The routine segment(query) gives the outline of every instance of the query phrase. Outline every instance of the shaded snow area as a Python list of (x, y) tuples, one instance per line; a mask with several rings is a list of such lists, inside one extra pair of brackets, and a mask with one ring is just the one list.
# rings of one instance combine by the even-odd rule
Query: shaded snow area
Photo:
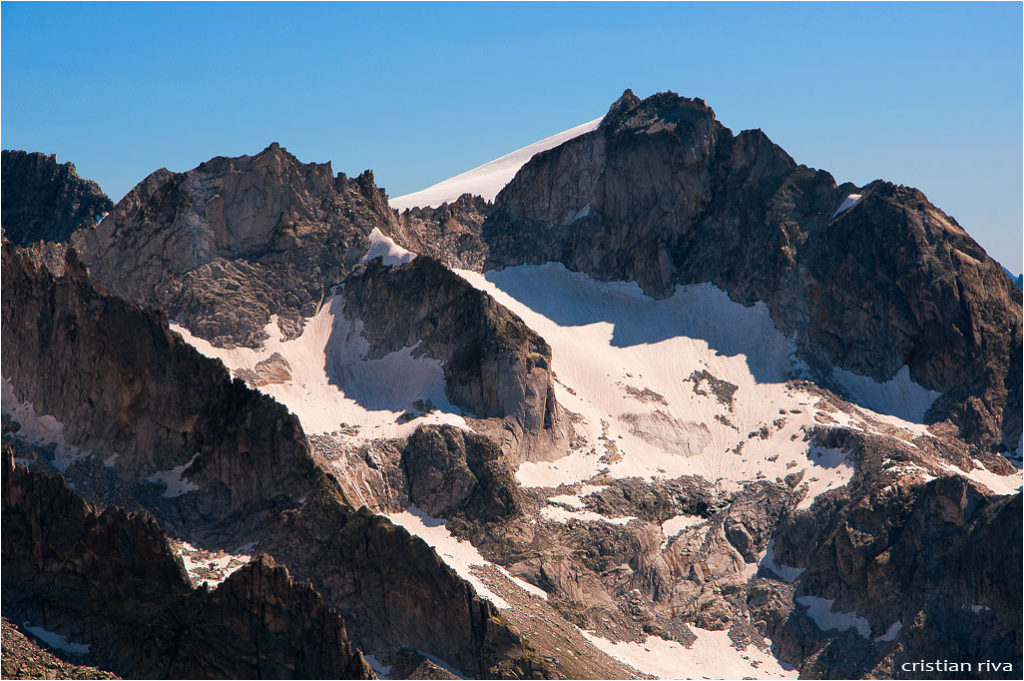
[(473, 169), (448, 179), (417, 192), (389, 199), (390, 207), (399, 211), (416, 207), (436, 207), (444, 203), (452, 203), (465, 193), (478, 195), (489, 201), (493, 201), (498, 193), (510, 182), (519, 170), (524, 165), (536, 154), (556, 147), (567, 141), (596, 129), (601, 121), (602, 117), (541, 140)]
[[(289, 366), (286, 380), (261, 385), (258, 389), (279, 401), (297, 415), (306, 434), (339, 433), (362, 439), (391, 438), (407, 435), (423, 424), (446, 423), (465, 428), (465, 420), (445, 397), (443, 367), (438, 360), (416, 356), (415, 348), (406, 348), (376, 359), (367, 359), (370, 348), (362, 333), (362, 322), (343, 316), (341, 298), (336, 296), (327, 300), (318, 313), (307, 321), (301, 336), (291, 340), (282, 339), (274, 317), (265, 328), (268, 338), (261, 349), (239, 348), (227, 349), (215, 347), (176, 323), (170, 326), (204, 355), (220, 359), (235, 375), (278, 353)], [(421, 401), (431, 403), (435, 411), (424, 415), (412, 405)], [(420, 417), (399, 424), (399, 417), (412, 412)]]
[(507, 609), (511, 606), (485, 583), (481, 576), (481, 568), (488, 567), (494, 569), (528, 594), (546, 599), (547, 595), (543, 590), (518, 578), (514, 577), (501, 567), (487, 561), (469, 541), (460, 540), (450, 534), (444, 520), (431, 517), (413, 504), (407, 511), (385, 514), (393, 523), (404, 528), (412, 534), (422, 539), (433, 548), (439, 557), (461, 577), (471, 583), (477, 594), (490, 602), (499, 609)]
[(859, 202), (862, 197), (860, 194), (849, 194), (843, 201), (839, 207), (832, 216), (833, 219), (854, 207)]
[(804, 568), (793, 567), (784, 565), (778, 561), (774, 553), (774, 538), (769, 543), (764, 556), (759, 562), (760, 566), (765, 568), (774, 574), (783, 581), (791, 585), (797, 578), (805, 572)]
[(221, 551), (211, 551), (197, 548), (189, 543), (181, 540), (171, 539), (170, 544), (175, 555), (181, 559), (191, 582), (194, 587), (205, 585), (213, 588), (221, 583), (234, 572), (249, 562), (251, 555), (240, 552), (244, 550), (252, 551), (253, 545), (238, 548), (239, 553), (232, 554)]
[(387, 665), (382, 662), (376, 657), (364, 652), (363, 656), (367, 663), (374, 672), (378, 679), (390, 679), (390, 673), (393, 665)]
[(901, 419), (917, 423), (924, 422), (924, 415), (941, 393), (929, 390), (919, 385), (911, 379), (908, 365), (903, 365), (893, 378), (883, 383), (839, 368), (834, 369), (834, 375), (837, 380), (856, 402), (877, 412), (896, 416)]
[(689, 647), (651, 635), (642, 643), (610, 641), (588, 632), (582, 632), (599, 649), (617, 659), (659, 679), (704, 679), (713, 678), (736, 679), (747, 678), (770, 679), (797, 679), (798, 672), (777, 660), (770, 652), (762, 651), (752, 645), (742, 649), (735, 648), (727, 631), (711, 631), (690, 625), (689, 629), (698, 637)]
[[(832, 612), (833, 600), (810, 596), (796, 598), (796, 602), (806, 608), (806, 613), (821, 631), (854, 629), (863, 638), (871, 638), (871, 629), (868, 620), (854, 612)], [(892, 630), (891, 629), (882, 636), (888, 635)]]
[(79, 655), (86, 654), (90, 651), (91, 645), (72, 642), (65, 637), (57, 633), (49, 631), (44, 628), (40, 627), (29, 626), (28, 623), (23, 623), (24, 629), (52, 648), (68, 653)]
[(391, 238), (384, 235), (376, 226), (370, 234), (370, 248), (359, 262), (367, 262), (378, 258), (382, 258), (382, 264), (389, 267), (404, 265), (414, 260), (417, 255), (397, 245)]
[(52, 415), (38, 415), (32, 403), (20, 401), (17, 397), (13, 386), (7, 378), (2, 379), (2, 395), (0, 401), (2, 412), (20, 424), (20, 429), (15, 433), (16, 437), (32, 444), (43, 446), (54, 445), (54, 457), (53, 466), (62, 473), (66, 472), (68, 466), (74, 461), (91, 455), (91, 453), (67, 444), (64, 437), (64, 425)]
[(902, 623), (898, 620), (896, 620), (883, 635), (877, 636), (874, 640), (877, 642), (890, 642), (896, 639), (902, 629)]
[[(188, 492), (199, 490), (199, 486), (187, 480), (183, 477), (183, 473), (194, 461), (198, 454), (198, 452), (186, 463), (164, 471), (160, 471), (145, 479), (149, 482), (161, 483), (166, 486), (163, 496), (171, 498), (180, 496)], [(106, 459), (103, 464), (106, 465)]]

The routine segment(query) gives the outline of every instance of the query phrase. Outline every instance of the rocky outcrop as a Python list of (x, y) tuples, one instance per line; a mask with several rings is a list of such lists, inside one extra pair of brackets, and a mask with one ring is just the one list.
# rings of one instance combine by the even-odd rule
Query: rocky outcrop
[(307, 500), (301, 513), (289, 515), (281, 528), (263, 541), (261, 547), (286, 561), (297, 577), (312, 579), (326, 601), (339, 610), (351, 625), (352, 638), (363, 651), (386, 651), (395, 649), (397, 644), (412, 647), (445, 661), (460, 672), (474, 678), (516, 678), (517, 660), (526, 654), (525, 642), (511, 629), (491, 603), (483, 600), (421, 540), (364, 507), (355, 513), (341, 513), (334, 492), (325, 488)]
[[(774, 554), (779, 563), (799, 569), (791, 586), (770, 571), (752, 585), (749, 600), (752, 615), (774, 641), (776, 653), (799, 667), (803, 678), (863, 677), (922, 678), (901, 668), (903, 662), (942, 659), (954, 662), (994, 662), (1021, 665), (1021, 612), (1015, 605), (1021, 594), (1021, 494), (997, 496), (960, 477), (948, 476), (925, 482), (907, 479), (883, 480), (867, 475), (846, 488), (820, 496), (809, 510), (783, 518), (774, 539)], [(847, 616), (836, 629), (819, 623), (815, 607)], [(976, 668), (964, 674), (964, 678), (1009, 678), (1013, 676)]]
[(75, 230), (91, 227), (113, 208), (113, 204), (96, 183), (78, 176), (75, 166), (70, 162), (58, 164), (55, 156), (14, 150), (2, 150), (2, 178), (2, 211), (0, 215), (4, 236), (17, 244), (24, 246), (37, 241), (54, 242), (65, 242)]
[(211, 592), (206, 587), (193, 592), (184, 570), (155, 520), (147, 514), (128, 514), (115, 507), (99, 512), (69, 489), (62, 478), (15, 467), (7, 451), (3, 471), (3, 579), (5, 612), (37, 623), (69, 640), (93, 649), (88, 652), (125, 676), (144, 678), (374, 678), (362, 655), (350, 645), (343, 619), (322, 604), (319, 596), (309, 585), (293, 583), (287, 571), (266, 557), (257, 557)]
[(510, 516), (520, 512), (517, 486), (512, 469), (505, 460), (500, 449), (489, 439), (474, 433), (448, 426), (436, 427), (420, 427), (409, 439), (402, 453), (402, 465), (408, 482), (409, 500), (432, 516), (446, 518), (458, 514), (484, 523)]
[(827, 386), (832, 365), (885, 382), (906, 364), (914, 381), (943, 395), (929, 414), (930, 421), (954, 420), (964, 437), (986, 448), (1014, 451), (1021, 432), (1021, 293), (1012, 280), (953, 219), (931, 204), (920, 191), (879, 181), (861, 188), (837, 184), (830, 174), (801, 166), (757, 129), (735, 135), (719, 123), (705, 101), (663, 93), (641, 100), (628, 91), (612, 107), (598, 129), (535, 156), (498, 195), (481, 231), (488, 250), (484, 268), (555, 261), (602, 280), (637, 281), (647, 294), (664, 298), (679, 284), (711, 282), (745, 305), (765, 301), (778, 328), (796, 338), (802, 356)]
[(341, 173), (334, 177), (330, 164), (304, 164), (275, 143), (256, 156), (217, 157), (183, 174), (158, 169), (127, 194), (100, 225), (78, 231), (71, 240), (93, 276), (117, 295), (138, 304), (158, 306), (196, 335), (221, 346), (243, 345), (256, 348), (266, 336), (264, 328), (274, 314), (279, 328), (287, 338), (300, 334), (305, 319), (317, 311), (328, 289), (339, 282), (367, 251), (369, 234), (376, 227), (387, 233), (395, 217), (369, 171), (353, 179)]
[(414, 354), (430, 357), (443, 363), (446, 395), (450, 402), (476, 418), (503, 418), (507, 432), (514, 440), (508, 449), (520, 457), (535, 439), (555, 436), (557, 410), (550, 369), (551, 352), (548, 344), (511, 312), (436, 261), (422, 255), (406, 265), (390, 268), (377, 259), (363, 265), (346, 279), (342, 291), (345, 316), (362, 321), (363, 335), (371, 346), (367, 358), (376, 358), (409, 347), (415, 347)]
[(451, 204), (444, 203), (436, 208), (427, 207), (407, 209), (398, 215), (397, 223), (392, 229), (393, 238), (407, 248), (417, 253), (429, 256), (454, 268), (478, 270), (483, 269), (488, 247), (481, 237), (482, 226), (493, 204), (478, 196), (465, 194)]

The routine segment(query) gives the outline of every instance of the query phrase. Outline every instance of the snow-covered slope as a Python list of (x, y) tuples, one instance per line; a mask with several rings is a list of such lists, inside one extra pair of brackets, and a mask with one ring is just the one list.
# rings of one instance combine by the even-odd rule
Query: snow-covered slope
[[(728, 489), (738, 489), (742, 482), (765, 477), (772, 480), (806, 468), (812, 495), (847, 482), (853, 469), (839, 460), (821, 466), (804, 439), (805, 431), (815, 424), (816, 397), (793, 389), (786, 384), (793, 344), (775, 328), (764, 305), (748, 308), (733, 302), (720, 290), (709, 284), (679, 287), (675, 295), (661, 302), (645, 296), (636, 284), (598, 282), (559, 265), (515, 267), (483, 275), (463, 270), (459, 274), (506, 305), (550, 343), (558, 403), (583, 418), (576, 426), (588, 444), (557, 461), (521, 464), (517, 479), (527, 487), (542, 487), (584, 481), (603, 471), (613, 477), (673, 478), (684, 475), (699, 475)], [(764, 429), (765, 437), (748, 437)]]
[[(278, 355), (288, 364), (288, 379), (259, 386), (261, 391), (275, 398), (297, 415), (307, 435), (345, 431), (360, 439), (390, 438), (408, 435), (422, 424), (445, 423), (462, 427), (466, 422), (445, 397), (443, 368), (439, 362), (427, 357), (416, 357), (414, 348), (406, 348), (377, 359), (365, 359), (370, 346), (362, 335), (362, 323), (348, 319), (341, 313), (341, 297), (331, 297), (305, 326), (302, 335), (292, 340), (282, 339), (273, 316), (264, 329), (269, 337), (258, 351), (243, 347), (228, 349), (215, 347), (178, 324), (171, 323), (172, 328), (204, 355), (220, 359), (234, 375)], [(414, 409), (414, 402), (429, 401), (437, 410), (410, 422), (401, 422), (400, 416)]]
[(390, 199), (388, 204), (399, 211), (415, 207), (436, 207), (444, 203), (451, 203), (465, 193), (478, 195), (491, 202), (498, 193), (535, 154), (555, 147), (575, 137), (592, 131), (598, 127), (602, 119), (601, 117), (534, 143), (468, 171), (419, 191)]

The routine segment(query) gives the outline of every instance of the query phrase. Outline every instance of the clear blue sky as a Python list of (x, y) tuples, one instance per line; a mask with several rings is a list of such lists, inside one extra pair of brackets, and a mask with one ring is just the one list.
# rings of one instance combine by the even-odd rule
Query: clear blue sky
[(335, 170), (353, 174), (370, 167), (391, 196), (414, 191), (553, 133), (600, 116), (627, 86), (643, 97), (664, 89), (705, 98), (733, 131), (759, 126), (799, 162), (831, 171), (838, 180), (862, 184), (877, 178), (920, 187), (1014, 273), (1022, 270), (1022, 4), (1018, 3), (839, 3), (355, 4), (299, 3), (65, 4), (4, 2), (0, 11), (2, 30), (2, 146), (50, 153), (74, 162), (83, 176), (95, 179), (114, 200), (159, 166), (182, 172), (213, 156), (255, 153), (276, 140), (304, 161), (332, 161)]

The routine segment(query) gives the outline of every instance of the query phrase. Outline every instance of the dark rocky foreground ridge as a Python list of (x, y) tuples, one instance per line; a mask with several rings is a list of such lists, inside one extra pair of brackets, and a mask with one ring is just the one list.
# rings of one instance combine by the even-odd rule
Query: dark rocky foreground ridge
[[(731, 135), (703, 102), (665, 93), (642, 101), (627, 92), (597, 130), (533, 158), (492, 204), (470, 195), (438, 208), (393, 212), (368, 172), (352, 180), (321, 164), (303, 164), (275, 144), (254, 157), (216, 158), (187, 173), (154, 172), (97, 225), (87, 224), (64, 243), (25, 250), (5, 241), (3, 253), (3, 373), (13, 397), (62, 422), (65, 445), (27, 443), (5, 417), (5, 444), (31, 469), (4, 465), (4, 607), (126, 662), (114, 671), (173, 676), (339, 676), (340, 665), (365, 675), (361, 652), (389, 661), (392, 677), (451, 674), (438, 661), (473, 677), (622, 678), (636, 674), (583, 640), (578, 627), (613, 640), (640, 642), (655, 635), (687, 646), (708, 632), (726, 632), (735, 646), (777, 656), (808, 678), (903, 677), (901, 662), (933, 657), (1021, 662), (1021, 494), (998, 494), (949, 470), (1004, 473), (1013, 467), (995, 452), (1015, 449), (1020, 433), (1020, 294), (970, 237), (915, 190), (878, 182), (859, 189), (797, 164), (757, 130)], [(580, 445), (572, 427), (580, 418), (555, 404), (551, 347), (518, 317), (441, 265), (481, 269), (551, 261), (605, 280), (637, 281), (650, 296), (667, 297), (677, 284), (712, 282), (741, 303), (766, 302), (776, 326), (795, 337), (817, 383), (788, 384), (816, 395), (816, 425), (791, 436), (848, 460), (853, 478), (804, 505), (810, 471), (737, 482), (731, 492), (698, 476), (663, 479), (593, 477), (598, 489), (521, 487), (514, 474), (518, 463), (559, 456)], [(259, 346), (273, 314), (284, 337), (296, 337), (326, 300), (357, 326), (372, 360), (401, 349), (441, 362), (448, 400), (465, 411), (470, 430), (429, 424), (390, 441), (305, 433), (296, 416), (201, 355), (168, 329), (168, 316), (216, 346)], [(944, 393), (928, 417), (937, 423), (926, 436), (895, 427), (837, 397), (832, 365), (884, 380), (906, 362), (915, 381)], [(493, 563), (477, 576), (513, 605), (505, 610), (478, 596), (426, 543), (374, 512), (404, 512), (412, 505), (442, 519)], [(212, 590), (194, 589), (173, 547), (185, 540), (204, 550), (262, 554)], [(362, 262), (374, 228), (421, 255), (405, 265)], [(556, 496), (575, 493), (586, 512), (629, 522), (556, 521), (544, 515)], [(252, 384), (289, 380), (295, 368), (279, 357), (238, 373)], [(695, 369), (692, 390), (721, 390), (721, 419), (730, 420), (736, 385)], [(857, 624), (829, 630), (809, 613), (824, 601)], [(544, 589), (546, 602), (517, 591), (496, 567)], [(775, 410), (750, 440), (772, 436), (791, 412)], [(256, 650), (210, 643), (220, 636), (262, 641)], [(179, 662), (170, 639), (197, 647), (194, 663)], [(661, 524), (681, 514), (694, 523), (671, 537)], [(115, 545), (130, 548), (111, 569), (100, 569)], [(635, 388), (629, 399), (665, 403), (665, 396)], [(142, 578), (110, 578), (121, 568), (143, 570)], [(851, 192), (863, 195), (851, 209), (835, 212)], [(50, 516), (42, 499), (69, 509)], [(34, 557), (46, 552), (59, 558), (41, 565)]]
[(101, 513), (70, 490), (62, 477), (14, 466), (12, 449), (5, 449), (3, 466), (3, 592), (5, 612), (74, 641), (89, 641), (90, 656), (126, 678), (374, 678), (362, 655), (351, 646), (342, 617), (326, 607), (310, 585), (294, 583), (286, 569), (259, 555), (214, 590), (194, 589), (158, 524), (147, 512), (130, 514), (112, 506)]
[(58, 164), (55, 156), (14, 150), (3, 150), (1, 166), (3, 203), (0, 219), (3, 224), (4, 236), (23, 247), (37, 241), (65, 242), (75, 230), (92, 226), (104, 215), (113, 209), (113, 204), (95, 182), (79, 177), (72, 162)]

